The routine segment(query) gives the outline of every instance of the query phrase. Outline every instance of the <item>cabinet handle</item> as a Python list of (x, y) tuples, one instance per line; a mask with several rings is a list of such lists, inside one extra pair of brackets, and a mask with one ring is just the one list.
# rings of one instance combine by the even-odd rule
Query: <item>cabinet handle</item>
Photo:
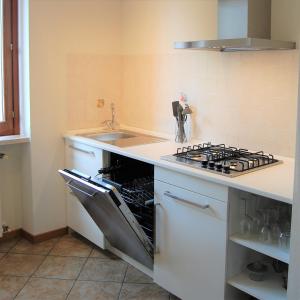
[(72, 145), (69, 145), (69, 149), (70, 148), (77, 151), (87, 154), (95, 156), (95, 153), (92, 151), (85, 150)]
[[(158, 239), (159, 233), (158, 235), (159, 231), (157, 229), (158, 228), (157, 224), (157, 220), (156, 222), (156, 235), (154, 249), (154, 254), (159, 254), (160, 252), (159, 246), (158, 243), (159, 237)], [(160, 203), (156, 203), (154, 204), (155, 208), (155, 218), (157, 215), (156, 211), (157, 207), (160, 207), (161, 205)]]
[(98, 193), (96, 192), (92, 193), (94, 194), (89, 194), (89, 193), (84, 191), (73, 185), (70, 184), (72, 183), (68, 182), (67, 185), (72, 189), (74, 189), (80, 192), (89, 197), (93, 197)]
[(169, 191), (167, 191), (163, 194), (168, 197), (176, 200), (180, 202), (189, 204), (190, 205), (194, 206), (198, 208), (204, 209), (208, 209), (210, 206), (208, 204), (204, 205), (198, 204), (182, 198), (176, 196), (171, 194)]

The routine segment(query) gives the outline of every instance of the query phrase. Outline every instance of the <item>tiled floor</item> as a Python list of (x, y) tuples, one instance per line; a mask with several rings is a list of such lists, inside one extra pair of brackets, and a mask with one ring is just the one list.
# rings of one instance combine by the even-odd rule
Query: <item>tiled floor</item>
[(153, 283), (151, 278), (121, 260), (109, 252), (98, 249), (78, 235), (73, 234), (54, 239), (34, 245), (23, 239), (15, 239), (5, 242), (0, 242), (0, 300), (20, 299), (25, 300), (78, 300), (82, 299), (87, 300), (153, 300), (176, 299), (172, 295)]

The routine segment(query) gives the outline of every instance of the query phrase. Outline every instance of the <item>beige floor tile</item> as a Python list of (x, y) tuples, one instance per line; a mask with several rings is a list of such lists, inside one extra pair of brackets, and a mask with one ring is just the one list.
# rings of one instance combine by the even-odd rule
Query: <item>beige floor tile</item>
[(86, 259), (78, 257), (66, 257), (48, 256), (42, 264), (34, 275), (34, 277), (56, 278), (59, 279), (76, 279)]
[(51, 251), (49, 255), (68, 256), (85, 257), (89, 256), (92, 250), (92, 248), (90, 244), (83, 240), (70, 235), (66, 235), (59, 240)]
[(129, 265), (127, 270), (124, 282), (129, 283), (153, 283), (153, 282), (152, 278), (140, 271), (133, 267), (134, 266)]
[(99, 248), (94, 248), (91, 253), (90, 256), (90, 257), (95, 258), (108, 259), (119, 260), (121, 259), (112, 253), (106, 250), (103, 250)]
[(26, 282), (28, 278), (29, 277), (22, 277), (4, 276), (0, 276), (0, 300), (9, 300), (14, 299), (18, 292), (22, 289)]
[(28, 241), (24, 239), (19, 240), (17, 243), (10, 251), (10, 253), (15, 253), (32, 254), (36, 254), (47, 255), (49, 252), (53, 247), (58, 240), (57, 238), (49, 240), (42, 242), (33, 244)]
[(121, 283), (105, 282), (78, 281), (77, 281), (74, 286), (69, 295), (67, 299), (70, 300), (114, 300), (118, 299), (119, 292), (121, 287)]
[(123, 284), (119, 299), (122, 300), (168, 300), (169, 298), (169, 293), (155, 284), (136, 284), (126, 283), (124, 284)]
[(28, 276), (32, 275), (45, 258), (45, 256), (36, 255), (14, 254), (9, 253), (1, 260), (0, 269), (0, 275), (3, 275)]
[(15, 244), (21, 239), (18, 237), (4, 241), (0, 241), (0, 252), (8, 252), (11, 248), (15, 246)]
[(45, 278), (31, 278), (16, 298), (18, 300), (65, 300), (73, 284), (72, 280), (45, 279)]
[(124, 278), (127, 265), (126, 263), (122, 261), (101, 259), (93, 258), (89, 258), (82, 271), (79, 277), (79, 280), (103, 281), (122, 282)]

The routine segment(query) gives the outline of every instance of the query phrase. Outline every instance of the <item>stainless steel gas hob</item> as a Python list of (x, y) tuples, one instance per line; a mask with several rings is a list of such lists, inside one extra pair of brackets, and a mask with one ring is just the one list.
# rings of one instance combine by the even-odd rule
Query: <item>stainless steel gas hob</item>
[(273, 155), (264, 153), (263, 151), (256, 152), (252, 152), (245, 149), (239, 149), (235, 147), (226, 147), (225, 144), (214, 145), (210, 143), (205, 143), (186, 147), (178, 148), (176, 154), (161, 157), (161, 159), (189, 166), (194, 168), (201, 169), (214, 173), (229, 177), (234, 177), (282, 163), (282, 161), (275, 159)]

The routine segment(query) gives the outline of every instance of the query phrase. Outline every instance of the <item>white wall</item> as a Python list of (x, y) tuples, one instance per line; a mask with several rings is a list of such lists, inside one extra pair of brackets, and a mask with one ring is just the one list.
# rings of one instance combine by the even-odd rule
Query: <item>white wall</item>
[(216, 1), (206, 0), (188, 0), (182, 1), (164, 0), (160, 1), (142, 0), (123, 0), (122, 5), (123, 52), (122, 111), (122, 122), (131, 126), (170, 133), (174, 133), (174, 120), (172, 116), (171, 101), (177, 99), (180, 92), (185, 92), (188, 96), (194, 112), (194, 135), (202, 140), (229, 144), (294, 157), (298, 69), (298, 51), (291, 51), (240, 53), (225, 53), (201, 51), (172, 50), (173, 41), (214, 38), (216, 33), (217, 11)]
[(102, 97), (106, 99), (119, 99), (118, 89), (114, 89), (115, 85), (119, 85), (117, 77), (119, 73), (118, 66), (121, 61), (118, 57), (120, 41), (120, 2), (116, 0), (89, 0), (85, 1), (75, 0), (30, 0), (30, 81), (31, 103), (30, 109), (32, 142), (25, 150), (24, 168), (31, 176), (25, 185), (24, 210), (24, 229), (33, 234), (38, 234), (66, 226), (64, 194), (64, 185), (62, 180), (57, 174), (57, 169), (64, 167), (64, 145), (62, 135), (69, 128), (85, 126), (87, 127), (99, 125), (101, 121), (108, 117), (107, 111), (99, 111), (95, 115), (95, 102), (98, 97)]

